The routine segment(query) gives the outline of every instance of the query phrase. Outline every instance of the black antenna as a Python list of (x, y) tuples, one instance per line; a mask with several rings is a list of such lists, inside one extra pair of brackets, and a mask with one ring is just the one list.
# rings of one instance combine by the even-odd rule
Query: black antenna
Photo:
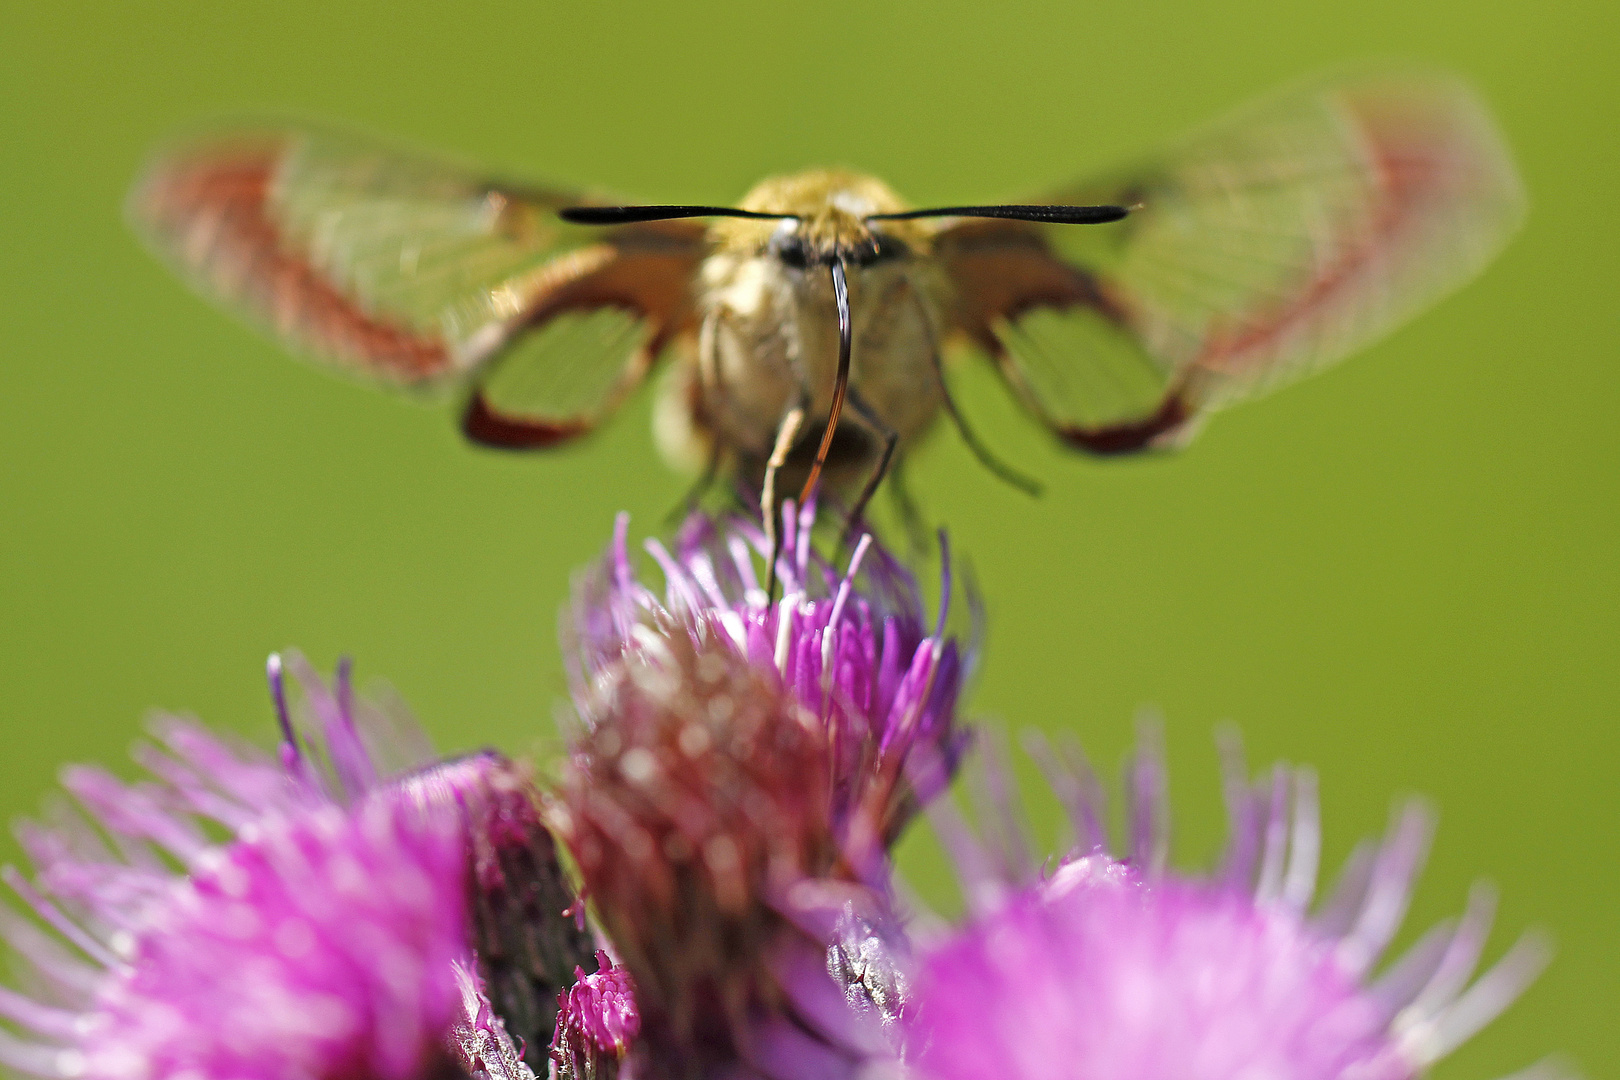
[(1130, 213), (1131, 208), (1115, 205), (1081, 206), (1057, 205), (993, 205), (989, 206), (961, 206), (924, 209), (901, 212), (868, 215), (865, 220), (902, 220), (945, 216), (1020, 220), (1056, 224), (1103, 224), (1121, 220)]
[(559, 210), (557, 215), (563, 220), (574, 224), (609, 226), (663, 220), (700, 217), (724, 217), (778, 220), (796, 217), (795, 215), (757, 212), (733, 208), (708, 206), (648, 205), (644, 206), (592, 206), (570, 207)]

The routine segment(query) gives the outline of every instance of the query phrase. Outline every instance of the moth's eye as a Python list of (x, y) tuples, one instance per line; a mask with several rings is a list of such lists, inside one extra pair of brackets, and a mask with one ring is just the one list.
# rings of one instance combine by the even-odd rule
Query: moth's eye
[(909, 254), (909, 248), (902, 240), (879, 233), (873, 233), (871, 244), (859, 245), (851, 252), (850, 261), (859, 266), (867, 266), (881, 262), (904, 257)]
[(790, 268), (800, 270), (806, 269), (809, 264), (809, 253), (803, 240), (799, 235), (789, 233), (777, 236), (771, 241), (771, 251), (784, 265)]

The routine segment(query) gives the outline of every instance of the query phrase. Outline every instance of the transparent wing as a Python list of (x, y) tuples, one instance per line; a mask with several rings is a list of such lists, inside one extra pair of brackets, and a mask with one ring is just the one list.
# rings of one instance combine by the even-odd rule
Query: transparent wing
[[(565, 224), (555, 210), (588, 201), (576, 195), (492, 182), (474, 170), (351, 134), (298, 130), (210, 138), (160, 154), (131, 195), (131, 217), (153, 248), (206, 295), (259, 323), (294, 350), (397, 386), (444, 385), (530, 367), (522, 400), (525, 415), (556, 427), (589, 425), (647, 365), (643, 350), (691, 318), (686, 286), (698, 259), (702, 231), (689, 223), (605, 230)], [(605, 318), (635, 325), (634, 333), (558, 335), (551, 322), (577, 322), (597, 308), (613, 309)]]
[(1507, 149), (1484, 107), (1467, 86), (1443, 74), (1380, 72), (1294, 90), (1252, 105), (1137, 166), (1044, 199), (1059, 204), (1125, 204), (1137, 208), (1125, 221), (1103, 227), (964, 222), (941, 231), (939, 249), (962, 296), (959, 327), (991, 349), (1023, 399), (1059, 433), (1083, 448), (1112, 453), (1174, 442), (1205, 412), (1250, 397), (1344, 358), (1467, 281), (1488, 263), (1521, 222), (1525, 198)]

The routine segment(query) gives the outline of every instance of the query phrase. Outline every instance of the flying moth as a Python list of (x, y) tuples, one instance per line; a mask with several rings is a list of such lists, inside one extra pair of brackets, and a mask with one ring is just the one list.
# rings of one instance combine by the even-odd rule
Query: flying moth
[(752, 493), (827, 485), (848, 499), (855, 519), (883, 477), (943, 414), (987, 466), (1019, 486), (1034, 486), (990, 455), (950, 391), (949, 363), (960, 350), (985, 356), (1030, 415), (1067, 446), (1101, 456), (1183, 446), (1210, 413), (1328, 365), (1368, 344), (1477, 274), (1514, 232), (1524, 213), (1523, 191), (1503, 139), (1475, 92), (1448, 74), (1388, 69), (1321, 80), (1266, 97), (1126, 167), (1012, 204), (911, 208), (878, 178), (823, 169), (763, 180), (735, 206), (657, 206), (491, 178), (483, 172), (362, 137), (307, 127), (224, 133), (160, 151), (131, 194), (131, 217), (152, 247), (205, 295), (254, 320), (293, 350), (396, 388), (447, 388), (462, 395), (461, 429), (475, 443), (520, 451), (556, 446), (593, 430), (661, 363), (664, 371), (654, 436), (669, 459), (728, 473)]

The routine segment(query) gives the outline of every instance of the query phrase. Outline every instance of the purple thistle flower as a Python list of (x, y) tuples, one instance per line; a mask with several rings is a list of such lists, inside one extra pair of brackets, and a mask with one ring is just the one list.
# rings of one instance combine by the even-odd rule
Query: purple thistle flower
[(545, 1072), (558, 992), (570, 983), (575, 967), (593, 953), (591, 936), (565, 912), (577, 903), (557, 856), (555, 843), (539, 819), (539, 795), (527, 771), (490, 750), (450, 760), (437, 760), (421, 728), (397, 704), (391, 711), (375, 707), (353, 694), (348, 661), (342, 661), (330, 688), (298, 653), (286, 658), (306, 707), (299, 713), (289, 709), (277, 657), (271, 658), (271, 686), (283, 735), (280, 755), (284, 772), (334, 802), (384, 796), (417, 805), (421, 813), (458, 824), (467, 861), (467, 908), (477, 988), (493, 1026), (475, 1008), (457, 1021), (455, 1044), (462, 1051), (475, 1044), (486, 1047), (481, 1056), (464, 1057), (464, 1066), (475, 1075), (488, 1070), (514, 1072), (499, 1060), (516, 1054), (529, 1069)]
[(974, 915), (966, 927), (928, 952), (919, 969), (909, 1043), (919, 1076), (930, 1079), (1080, 1080), (1410, 1080), (1473, 1035), (1515, 999), (1546, 962), (1546, 945), (1530, 934), (1483, 976), (1471, 981), (1491, 922), (1492, 893), (1477, 886), (1461, 919), (1438, 927), (1394, 963), (1374, 971), (1401, 922), (1432, 831), (1432, 815), (1417, 801), (1399, 807), (1385, 840), (1356, 849), (1333, 895), (1312, 914), (1320, 840), (1312, 772), (1279, 768), (1264, 782), (1251, 786), (1238, 763), (1228, 784), (1232, 829), (1222, 868), (1210, 876), (1189, 876), (1163, 869), (1167, 829), (1162, 760), (1151, 745), (1138, 753), (1131, 770), (1132, 841), (1122, 861), (1109, 854), (1099, 798), (1088, 771), (1048, 769), (1073, 818), (1080, 843), (1076, 853), (1040, 881), (1012, 882), (1003, 867), (1022, 862), (985, 852), (945, 810), (937, 818), (964, 866)]
[(640, 1016), (635, 1002), (633, 982), (627, 970), (612, 963), (606, 952), (597, 951), (597, 971), (587, 975), (581, 966), (575, 969), (576, 983), (559, 996), (559, 1010), (551, 1053), (560, 1080), (608, 1080), (640, 1030)]
[(8, 869), (8, 883), (55, 935), (0, 907), (0, 933), (11, 943), (27, 993), (0, 988), (0, 1013), (19, 1033), (0, 1032), (0, 1061), (21, 1073), (64, 1080), (425, 1080), (458, 1073), (495, 1080), (533, 1080), (483, 993), (469, 939), (493, 888), (480, 858), (510, 850), (509, 834), (524, 821), (511, 802), (510, 766), (489, 756), (399, 778), (396, 770), (420, 763), (426, 747), (418, 735), (352, 697), (345, 665), (330, 689), (296, 656), (289, 658), (306, 707), (298, 722), (288, 708), (280, 660), (273, 657), (269, 673), (285, 740), (278, 759), (179, 718), (161, 717), (151, 725), (156, 742), (134, 752), (151, 777), (130, 786), (92, 767), (67, 769), (62, 782), (82, 810), (59, 805), (47, 824), (24, 823), (18, 834), (38, 871), (34, 883)]
[[(368, 800), (346, 809), (303, 781), (277, 780), (275, 764), (243, 753), (188, 722), (168, 719), (154, 729), (166, 750), (142, 754), (164, 781), (129, 788), (93, 769), (68, 770), (63, 780), (113, 846), (102, 843), (89, 822), (63, 813), (54, 829), (27, 828), (22, 836), (40, 870), (37, 889), (13, 872), (9, 881), (30, 908), (72, 945), (67, 949), (13, 914), (5, 917), (4, 934), (32, 969), (35, 997), (5, 992), (0, 1009), (25, 1035), (0, 1041), (0, 1059), (17, 1071), (45, 1077), (140, 1080), (175, 1077), (285, 1079), (362, 1076), (401, 1080), (427, 1076), (445, 1063), (445, 1039), (459, 1005), (451, 964), (466, 953), (464, 856), (457, 828), (392, 800)], [(210, 844), (208, 832), (224, 827), (235, 839)]]
[(401, 1080), (428, 1075), (439, 1061), (458, 1001), (449, 967), (466, 950), (460, 839), (450, 827), (387, 802), (368, 802), (351, 814), (332, 806), (287, 819), (272, 820), (211, 858), (149, 908), (132, 931), (132, 952), (95, 998), (83, 1025), (84, 1075), (92, 1077), (342, 1077), (365, 1076)]
[(849, 1005), (827, 968), (832, 916), (848, 900), (871, 901), (833, 826), (828, 790), (832, 773), (828, 732), (774, 674), (714, 637), (679, 631), (661, 637), (653, 633), (597, 675), (595, 721), (576, 743), (547, 818), (575, 857), (602, 926), (634, 983), (640, 1031), (630, 1058), (637, 1078), (853, 1076), (880, 1038)]
[[(465, 1049), (470, 1029), (484, 1031), (480, 1044), (512, 1039), (528, 1068), (544, 1072), (559, 991), (570, 983), (574, 968), (593, 953), (590, 935), (565, 913), (577, 900), (558, 860), (554, 841), (539, 819), (539, 795), (528, 772), (491, 750), (449, 760), (437, 760), (422, 731), (401, 709), (381, 710), (354, 695), (347, 661), (342, 661), (330, 688), (297, 653), (286, 658), (306, 705), (302, 713), (291, 712), (273, 656), (271, 685), (283, 734), (281, 755), (284, 771), (336, 802), (384, 795), (419, 806), (421, 812), (458, 824), (469, 866), (467, 907), (478, 987), (499, 1026), (480, 1028), (475, 1011), (458, 1022), (457, 1045)], [(486, 1067), (495, 1070), (506, 1048), (497, 1048)], [(487, 1065), (469, 1058), (466, 1066), (476, 1074)]]
[(578, 706), (588, 726), (600, 712), (595, 687), (602, 673), (625, 654), (642, 650), (649, 630), (659, 634), (680, 623), (696, 635), (711, 634), (781, 682), (827, 728), (834, 764), (832, 799), (834, 822), (841, 828), (862, 819), (877, 829), (882, 844), (892, 843), (917, 807), (943, 789), (965, 746), (965, 733), (955, 725), (955, 708), (964, 677), (965, 657), (955, 641), (943, 635), (951, 588), (948, 549), (939, 618), (930, 628), (913, 576), (868, 534), (860, 539), (842, 575), (813, 551), (814, 504), (796, 511), (790, 502), (783, 510), (783, 546), (776, 570), (784, 596), (771, 604), (759, 573), (771, 550), (763, 533), (748, 521), (693, 514), (680, 531), (673, 553), (654, 539), (644, 545), (666, 579), (662, 599), (634, 577), (627, 545), (628, 517), (620, 515), (608, 556), (576, 586), (572, 626), (565, 634)]

